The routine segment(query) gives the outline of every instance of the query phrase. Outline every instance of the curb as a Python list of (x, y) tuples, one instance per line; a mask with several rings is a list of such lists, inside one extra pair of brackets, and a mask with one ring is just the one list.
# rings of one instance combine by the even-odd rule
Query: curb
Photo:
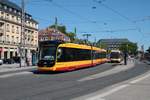
[(31, 71), (36, 69), (38, 67), (36, 66), (33, 66), (29, 67), (25, 67), (19, 68), (21, 67), (14, 68), (0, 69), (0, 75), (11, 73), (13, 73), (25, 71)]

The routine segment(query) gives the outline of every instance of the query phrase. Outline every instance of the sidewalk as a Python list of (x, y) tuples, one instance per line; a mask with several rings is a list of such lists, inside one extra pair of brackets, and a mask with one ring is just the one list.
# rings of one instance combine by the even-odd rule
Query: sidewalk
[[(124, 81), (122, 81), (118, 83), (111, 85), (101, 90), (99, 90), (90, 94), (84, 95), (80, 97), (73, 99), (71, 100), (150, 100), (150, 70), (142, 74), (135, 77), (130, 78)], [(123, 68), (128, 66), (131, 67), (129, 66), (133, 63), (132, 62), (128, 62), (128, 65), (120, 65), (120, 68)], [(149, 66), (148, 65), (144, 63), (142, 62), (140, 62), (140, 66), (143, 67), (143, 64), (145, 64), (145, 66)], [(93, 76), (96, 77), (98, 76)]]
[(150, 99), (150, 94), (149, 96), (150, 90), (150, 71), (148, 71), (148, 72), (133, 79), (121, 85), (116, 87), (117, 88), (113, 88), (110, 90), (108, 95), (103, 96), (103, 100), (150, 100), (149, 97)]
[(0, 73), (10, 72), (19, 71), (25, 70), (32, 69), (36, 68), (38, 66), (28, 66), (20, 67), (19, 64), (15, 64), (17, 63), (13, 64), (6, 64), (0, 65)]

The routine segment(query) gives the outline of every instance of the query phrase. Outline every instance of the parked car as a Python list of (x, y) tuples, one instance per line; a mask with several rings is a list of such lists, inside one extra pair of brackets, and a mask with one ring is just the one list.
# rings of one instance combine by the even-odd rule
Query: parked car
[(1, 58), (0, 60), (0, 65), (4, 64), (3, 63), (3, 60)]
[(13, 59), (4, 59), (4, 63), (7, 64), (11, 64), (15, 63)]

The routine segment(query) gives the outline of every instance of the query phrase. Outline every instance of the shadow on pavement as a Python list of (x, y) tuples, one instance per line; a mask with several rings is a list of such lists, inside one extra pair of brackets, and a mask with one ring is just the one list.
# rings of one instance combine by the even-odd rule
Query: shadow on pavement
[(123, 63), (112, 63), (112, 67), (113, 66), (123, 65)]
[[(98, 64), (98, 65), (91, 66), (80, 68), (74, 69), (63, 71), (58, 71), (54, 72), (52, 71), (38, 71), (37, 69), (35, 70), (29, 71), (32, 72), (34, 74), (46, 74), (44, 75), (48, 74), (46, 75), (53, 74), (58, 74), (69, 73), (78, 71), (82, 71), (83, 70), (95, 68), (99, 66), (99, 65), (103, 65), (102, 64)], [(117, 63), (116, 67), (118, 65)], [(114, 65), (114, 67), (115, 67), (115, 66)]]
[(46, 74), (44, 75), (48, 74), (46, 75), (53, 74), (59, 74), (66, 73), (75, 72), (81, 70), (88, 69), (96, 67), (97, 66), (93, 66), (91, 67), (87, 67), (75, 69), (71, 70), (63, 71), (55, 71), (57, 72), (49, 71), (43, 71), (33, 70), (29, 72), (32, 72), (34, 74)]
[(44, 71), (32, 70), (33, 71), (29, 71), (32, 72), (34, 74), (41, 74), (42, 76), (42, 74), (46, 75), (53, 74), (57, 74), (66, 73), (64, 72), (58, 72), (48, 71)]

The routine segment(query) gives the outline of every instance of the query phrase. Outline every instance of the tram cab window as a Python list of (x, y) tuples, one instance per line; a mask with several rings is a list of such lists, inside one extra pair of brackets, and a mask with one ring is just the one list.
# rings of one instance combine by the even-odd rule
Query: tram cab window
[(47, 60), (55, 60), (56, 51), (56, 47), (52, 46), (43, 46), (40, 53), (40, 59)]

